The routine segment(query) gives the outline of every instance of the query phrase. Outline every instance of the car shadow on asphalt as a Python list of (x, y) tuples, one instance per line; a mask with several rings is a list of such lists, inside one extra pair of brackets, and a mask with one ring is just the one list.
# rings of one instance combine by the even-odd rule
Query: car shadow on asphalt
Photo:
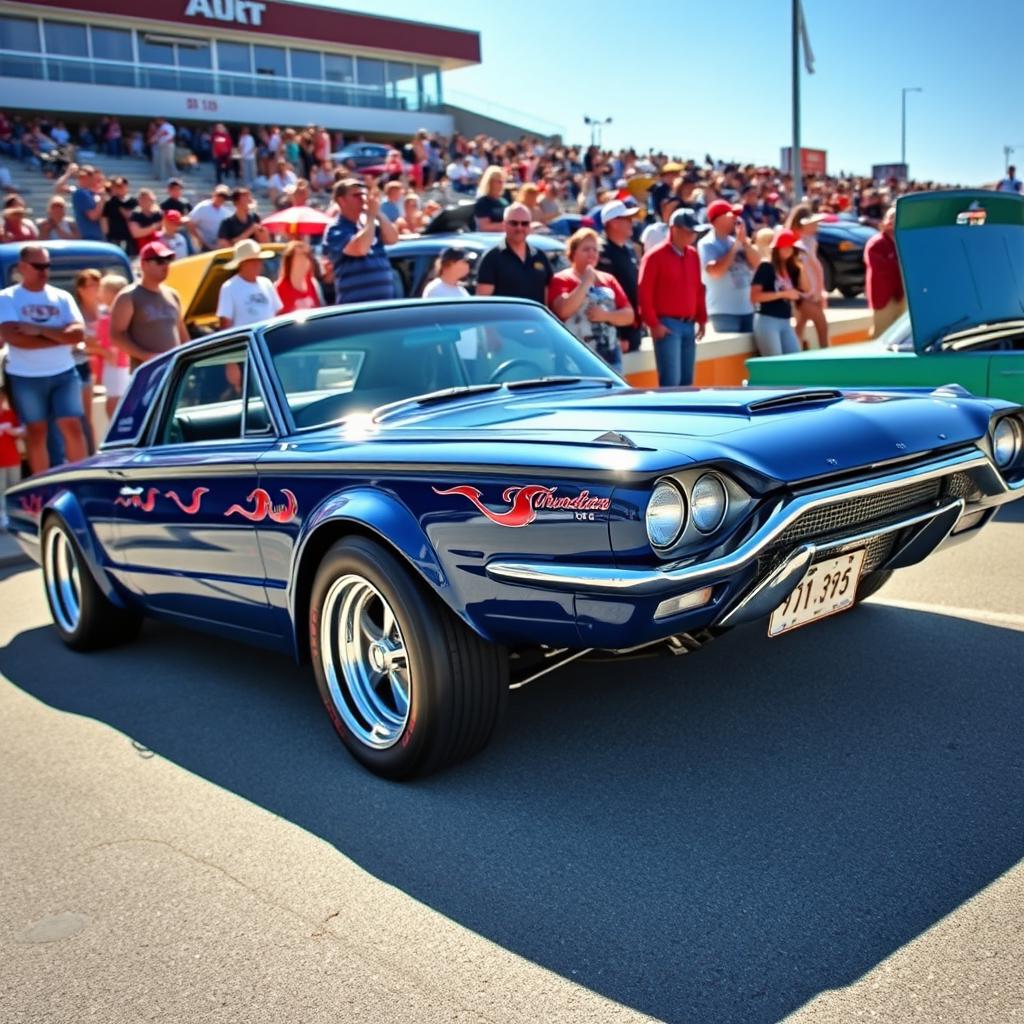
[(770, 1024), (825, 990), (849, 984), (984, 888), (1024, 857), (1021, 825), (1024, 691), (1020, 678), (1024, 633), (870, 603), (855, 612), (769, 642), (760, 627), (743, 627), (697, 654), (679, 658), (576, 665), (513, 694), (506, 724), (487, 751), (470, 763), (415, 784), (382, 783), (355, 766), (336, 739), (307, 672), (286, 659), (153, 623), (134, 646), (83, 657), (65, 650), (49, 627), (25, 631), (0, 653), (0, 670), (18, 686), (51, 706), (106, 722), (154, 752), (327, 840), (372, 874), (503, 947), (623, 1004), (668, 1021)]

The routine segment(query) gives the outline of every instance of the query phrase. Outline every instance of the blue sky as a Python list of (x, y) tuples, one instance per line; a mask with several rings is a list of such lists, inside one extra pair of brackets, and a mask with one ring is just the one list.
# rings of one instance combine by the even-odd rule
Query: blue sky
[[(503, 4), (450, 0), (443, 4), (390, 0), (385, 4), (352, 0), (327, 6), (473, 29), (481, 34), (483, 65), (446, 74), (446, 88), (461, 99), (473, 97), (484, 112), (490, 103), (524, 111), (564, 127), (570, 140), (589, 139), (583, 115), (614, 118), (603, 137), (608, 145), (654, 146), (682, 156), (736, 158), (776, 163), (790, 135), (790, 0), (734, 0), (729, 4), (652, 0), (633, 5), (605, 0), (521, 0)], [(978, 7), (949, 0), (863, 0), (855, 5), (829, 0), (803, 0), (816, 62), (816, 74), (802, 76), (803, 145), (828, 150), (829, 170), (869, 171), (871, 163), (896, 162), (900, 152), (900, 99), (902, 86), (922, 86), (925, 92), (907, 96), (907, 158), (914, 177), (972, 185), (993, 181), (1001, 176), (1004, 144), (1022, 143), (1015, 159), (1024, 167), (1024, 115), (1017, 91), (1021, 61), (1021, 9), (1007, 0), (989, 0)]]

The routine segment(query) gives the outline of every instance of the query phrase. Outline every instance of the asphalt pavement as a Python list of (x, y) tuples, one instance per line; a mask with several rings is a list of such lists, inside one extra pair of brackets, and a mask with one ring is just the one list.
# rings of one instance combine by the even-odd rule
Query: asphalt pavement
[(470, 763), (413, 785), (381, 782), (356, 767), (334, 736), (306, 671), (275, 655), (153, 623), (132, 646), (83, 657), (65, 650), (49, 627), (37, 570), (11, 566), (0, 572), (0, 958), (0, 1021), (618, 1021), (651, 1018), (695, 1024), (880, 1021), (1007, 1022), (1024, 1018), (1024, 502), (974, 540), (903, 572), (862, 608), (769, 642), (761, 625), (741, 627), (693, 656), (572, 666), (513, 694), (506, 723), (490, 748)]

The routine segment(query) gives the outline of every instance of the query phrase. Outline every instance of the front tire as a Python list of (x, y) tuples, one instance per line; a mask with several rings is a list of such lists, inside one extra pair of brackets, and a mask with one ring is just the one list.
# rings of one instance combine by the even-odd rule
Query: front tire
[(95, 580), (73, 535), (63, 522), (52, 517), (42, 530), (42, 566), (46, 596), (56, 630), (64, 643), (74, 650), (87, 651), (111, 646), (134, 639), (141, 625), (141, 615), (115, 605), (104, 594)]
[(423, 589), (396, 557), (374, 541), (357, 535), (338, 542), (327, 552), (317, 571), (312, 590), (309, 621), (311, 658), (320, 695), (342, 742), (359, 762), (379, 776), (396, 779), (425, 775), (472, 756), (487, 744), (500, 718), (508, 693), (508, 665), (504, 651), (476, 635), (438, 600)]

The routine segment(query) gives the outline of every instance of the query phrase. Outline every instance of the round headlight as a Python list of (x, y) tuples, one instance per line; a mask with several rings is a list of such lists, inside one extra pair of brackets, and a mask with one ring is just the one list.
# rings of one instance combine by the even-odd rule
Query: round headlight
[(1020, 424), (1014, 419), (1009, 416), (999, 421), (994, 430), (992, 437), (993, 453), (997, 466), (1004, 468), (1010, 465), (1020, 455), (1022, 444), (1022, 434)]
[(695, 526), (701, 533), (708, 534), (718, 529), (725, 517), (728, 504), (728, 496), (722, 480), (716, 475), (709, 473), (700, 477), (693, 486), (690, 494), (691, 504), (691, 518)]
[(648, 504), (645, 518), (647, 534), (652, 545), (657, 548), (665, 548), (674, 543), (679, 536), (685, 523), (686, 507), (685, 499), (678, 487), (667, 481), (661, 481), (655, 486)]

